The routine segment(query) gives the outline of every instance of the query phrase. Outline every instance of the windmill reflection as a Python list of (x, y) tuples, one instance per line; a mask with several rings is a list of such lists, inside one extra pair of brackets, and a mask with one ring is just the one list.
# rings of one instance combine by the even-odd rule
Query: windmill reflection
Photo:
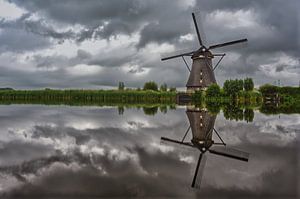
[[(173, 143), (190, 147), (198, 149), (200, 152), (193, 179), (191, 186), (193, 187), (200, 188), (201, 180), (206, 160), (205, 156), (206, 152), (221, 156), (227, 157), (229, 158), (247, 162), (249, 158), (249, 153), (244, 152), (233, 148), (228, 147), (214, 127), (216, 116), (211, 114), (206, 110), (191, 106), (187, 107), (186, 114), (188, 118), (190, 125), (184, 135), (181, 141), (171, 139), (165, 137), (161, 137), (161, 141), (165, 143)], [(192, 138), (190, 142), (185, 141), (187, 134), (191, 130), (192, 134)], [(215, 142), (213, 139), (213, 132), (218, 136), (219, 142)], [(201, 168), (199, 172), (200, 165)]]

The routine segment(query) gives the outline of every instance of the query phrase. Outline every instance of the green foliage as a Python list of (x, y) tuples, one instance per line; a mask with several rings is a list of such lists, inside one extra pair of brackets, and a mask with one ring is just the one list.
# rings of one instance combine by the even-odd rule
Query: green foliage
[(192, 95), (191, 99), (192, 97), (192, 102), (195, 104), (201, 104), (204, 98), (203, 97), (203, 92), (201, 91), (194, 91), (196, 92)]
[(267, 84), (260, 86), (259, 90), (264, 96), (266, 95), (273, 94), (279, 91), (279, 87), (273, 85)]
[(223, 111), (225, 119), (230, 120), (237, 120), (235, 121), (243, 120), (244, 118), (244, 112), (242, 108), (238, 106), (228, 105), (223, 108)]
[(162, 113), (166, 114), (168, 109), (168, 107), (166, 106), (160, 106), (159, 108), (161, 113)]
[(219, 114), (219, 113), (221, 109), (221, 104), (217, 101), (206, 101), (206, 107), (209, 112), (216, 115)]
[(158, 107), (156, 106), (152, 107), (143, 107), (143, 110), (146, 115), (155, 115), (158, 111)]
[(177, 88), (176, 90), (176, 87), (170, 87), (169, 91), (172, 92), (176, 92)]
[(244, 120), (248, 123), (249, 122), (253, 122), (254, 117), (254, 113), (253, 109), (250, 109), (248, 108), (244, 110)]
[(118, 89), (119, 90), (124, 90), (125, 86), (124, 82), (119, 82)]
[(235, 79), (237, 80), (226, 80), (224, 83), (223, 88), (224, 92), (227, 96), (236, 97), (239, 92), (243, 90), (244, 86), (244, 81), (242, 80)]
[(160, 87), (160, 91), (162, 91), (166, 92), (168, 88), (166, 83), (163, 83)]
[(158, 91), (158, 85), (153, 81), (149, 81), (151, 82), (146, 82), (144, 85), (143, 90), (149, 90)]
[(296, 113), (300, 113), (300, 88), (298, 87), (280, 87), (268, 84), (267, 84), (260, 86), (259, 90), (262, 94), (266, 103), (264, 103), (260, 109), (260, 111), (266, 114), (272, 114), (285, 113), (289, 114)]
[(149, 90), (147, 91), (125, 90), (124, 91), (112, 90), (14, 90), (10, 91), (2, 90), (0, 93), (0, 102), (8, 102), (15, 103), (20, 102), (25, 103), (58, 104), (70, 104), (74, 103), (83, 104), (102, 104), (125, 103), (129, 104), (140, 103), (163, 103), (171, 104), (176, 102), (176, 93), (168, 92), (158, 92)]
[(123, 115), (124, 111), (124, 106), (118, 106), (118, 111), (119, 115)]
[(254, 84), (252, 78), (246, 78), (244, 81), (244, 90), (247, 91), (252, 91), (254, 88)]
[(221, 95), (221, 90), (218, 84), (212, 84), (207, 88), (206, 92), (206, 96), (209, 97), (220, 97)]

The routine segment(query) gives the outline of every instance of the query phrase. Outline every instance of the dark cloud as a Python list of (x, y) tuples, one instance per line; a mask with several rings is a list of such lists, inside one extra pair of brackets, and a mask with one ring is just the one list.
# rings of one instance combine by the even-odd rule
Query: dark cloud
[(45, 145), (36, 143), (24, 142), (20, 140), (15, 140), (11, 142), (1, 142), (1, 146), (0, 155), (3, 162), (1, 162), (1, 166), (16, 164), (25, 161), (32, 159), (40, 158), (46, 156), (50, 154), (54, 151), (49, 145)]
[(36, 35), (32, 33), (21, 32), (18, 30), (8, 29), (6, 29), (1, 31), (0, 36), (0, 53), (12, 51), (13, 52), (21, 52), (32, 51), (42, 49), (49, 46), (51, 44), (49, 40)]
[[(67, 41), (78, 45), (78, 53), (72, 57), (63, 55), (43, 54), (33, 55), (34, 65), (39, 69), (51, 70), (45, 79), (41, 79), (39, 73), (33, 87), (43, 87), (48, 84), (60, 88), (81, 85), (85, 87), (94, 88), (98, 86), (115, 86), (117, 83), (116, 79), (124, 81), (131, 86), (138, 87), (146, 81), (153, 80), (161, 82), (163, 78), (168, 85), (184, 87), (188, 75), (183, 63), (178, 59), (163, 64), (160, 60), (160, 45), (173, 44), (176, 50), (197, 48), (196, 36), (185, 41), (184, 36), (191, 34), (195, 36), (195, 32), (191, 16), (191, 11), (196, 11), (198, 21), (201, 25), (201, 31), (207, 45), (247, 37), (249, 40), (248, 45), (241, 48), (224, 48), (214, 52), (227, 52), (227, 56), (218, 69), (216, 74), (219, 84), (229, 78), (242, 78), (247, 76), (254, 77), (256, 84), (270, 83), (279, 78), (287, 84), (294, 85), (299, 83), (290, 75), (298, 72), (299, 64), (280, 60), (284, 55), (294, 60), (299, 60), (299, 16), (298, 12), (299, 4), (298, 0), (290, 0), (283, 2), (279, 0), (245, 1), (214, 0), (210, 1), (196, 0), (194, 5), (191, 1), (170, 0), (156, 1), (129, 0), (123, 1), (105, 1), (89, 0), (83, 5), (80, 0), (54, 1), (38, 1), (7, 0), (26, 11), (24, 15), (15, 20), (1, 19), (0, 24), (1, 29), (0, 36), (0, 51), (5, 53), (9, 51), (19, 53), (47, 48), (62, 45)], [(88, 80), (83, 77), (75, 77), (63, 71), (65, 68), (72, 67), (79, 64), (96, 65), (107, 68)], [(86, 41), (107, 41), (109, 47), (111, 41), (118, 41), (120, 46), (101, 50), (91, 53), (86, 47), (82, 49), (81, 44)], [(26, 74), (18, 80), (13, 73), (7, 75), (19, 82), (12, 85), (25, 85), (30, 88), (33, 84), (29, 78), (26, 83), (20, 80), (27, 78)], [(273, 66), (276, 72), (272, 73), (261, 66), (268, 64)], [(133, 40), (128, 44), (121, 44), (123, 35), (127, 36), (125, 40)], [(126, 71), (119, 68), (124, 66), (130, 66)], [(142, 79), (135, 75), (145, 73)], [(238, 58), (234, 57), (230, 52), (237, 54)], [(155, 46), (149, 47), (149, 44), (159, 44)], [(59, 69), (55, 73), (52, 69)], [(64, 79), (60, 75), (64, 73)]]
[[(56, 22), (69, 25), (79, 24), (85, 27), (87, 29), (78, 34), (78, 41), (82, 41), (88, 39), (99, 36), (106, 39), (121, 34), (127, 34), (129, 35), (137, 31), (142, 27), (145, 26), (142, 32), (141, 40), (138, 46), (142, 46), (151, 41), (160, 42), (170, 41), (189, 31), (189, 23), (183, 23), (179, 26), (176, 26), (176, 21), (172, 20), (176, 17), (178, 21), (185, 22), (184, 18), (178, 17), (178, 15), (183, 15), (183, 3), (179, 3), (179, 1), (154, 1), (148, 2), (137, 0), (127, 0), (122, 2), (115, 0), (107, 2), (108, 1), (100, 1), (90, 0), (84, 6), (78, 1), (72, 1), (60, 2), (62, 1), (44, 2), (36, 1), (28, 2), (13, 0), (9, 2), (12, 2), (19, 6), (24, 8), (30, 12), (37, 13)], [(171, 11), (173, 12), (165, 12), (166, 7)], [(153, 23), (158, 23), (155, 27), (153, 30)]]

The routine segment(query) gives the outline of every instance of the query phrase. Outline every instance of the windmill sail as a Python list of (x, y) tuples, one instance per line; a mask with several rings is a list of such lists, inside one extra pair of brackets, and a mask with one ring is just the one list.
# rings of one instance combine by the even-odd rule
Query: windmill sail
[(208, 48), (210, 49), (214, 49), (223, 47), (236, 44), (241, 43), (247, 42), (249, 40), (245, 39), (239, 39), (241, 40), (230, 41), (232, 42), (227, 42), (220, 44), (213, 45)]
[(222, 156), (226, 157), (243, 161), (245, 161), (247, 162), (249, 158), (249, 153), (225, 146), (221, 147), (220, 146), (218, 147), (214, 147), (211, 149), (209, 149), (209, 152), (213, 154)]
[(179, 54), (166, 56), (160, 59), (163, 61), (176, 58), (184, 56), (191, 56), (194, 52), (195, 51), (191, 51), (189, 52), (181, 53)]
[(191, 143), (183, 142), (177, 140), (169, 139), (171, 138), (161, 137), (161, 144), (167, 145), (168, 146), (172, 146), (176, 147), (180, 146), (182, 149), (189, 150), (193, 149), (194, 147)]
[(195, 172), (192, 184), (192, 187), (195, 188), (200, 189), (203, 176), (207, 158), (205, 154), (203, 152), (202, 155), (201, 161), (199, 165), (199, 167), (195, 168), (198, 170), (196, 174), (196, 170)]
[(202, 40), (200, 34), (198, 26), (195, 15), (196, 14), (192, 13), (192, 16), (196, 30), (197, 35), (200, 46), (203, 46)]

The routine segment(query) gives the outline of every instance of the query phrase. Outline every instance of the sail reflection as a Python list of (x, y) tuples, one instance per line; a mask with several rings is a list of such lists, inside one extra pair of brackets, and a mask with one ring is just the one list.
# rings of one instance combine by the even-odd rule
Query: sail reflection
[[(190, 125), (185, 133), (183, 137), (180, 141), (165, 137), (161, 137), (161, 141), (165, 143), (171, 143), (183, 146), (194, 148), (199, 150), (200, 152), (191, 186), (191, 187), (196, 188), (200, 188), (201, 181), (206, 161), (206, 153), (208, 152), (212, 154), (242, 161), (248, 162), (249, 157), (249, 153), (233, 148), (227, 146), (220, 135), (214, 127), (216, 118), (217, 116), (210, 113), (205, 109), (201, 108), (197, 108), (194, 106), (188, 106), (186, 112)], [(185, 141), (188, 133), (189, 133), (191, 129), (192, 137), (191, 142)], [(218, 141), (213, 140), (213, 132), (217, 135)]]

